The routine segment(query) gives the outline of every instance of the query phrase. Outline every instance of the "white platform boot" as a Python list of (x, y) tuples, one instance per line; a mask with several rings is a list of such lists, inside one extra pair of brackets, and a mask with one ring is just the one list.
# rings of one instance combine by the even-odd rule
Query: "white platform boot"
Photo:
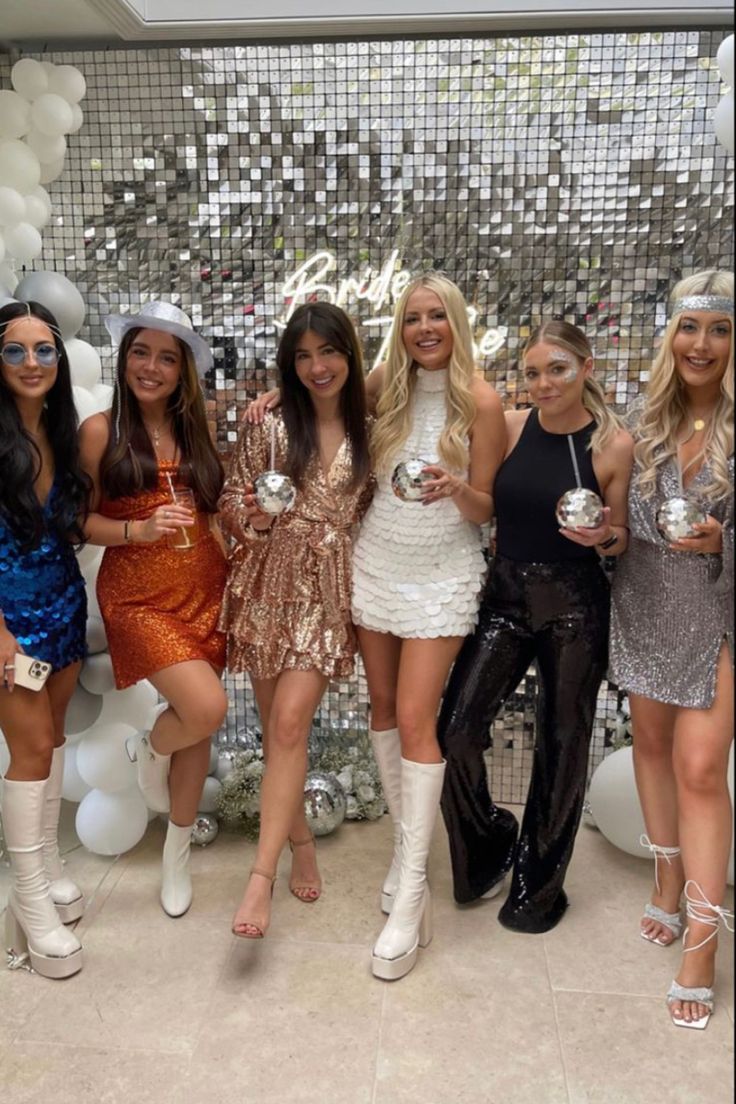
[(406, 975), (415, 965), (419, 946), (426, 947), (432, 938), (431, 904), (426, 872), (428, 854), (439, 805), (446, 764), (423, 764), (401, 759), (401, 823), (402, 831), (401, 860), (399, 884), (390, 915), (373, 949), (372, 970), (374, 976), (387, 980), (395, 980)]
[(180, 917), (188, 911), (192, 901), (192, 886), (189, 865), (192, 825), (186, 827), (178, 826), (169, 820), (163, 852), (162, 867), (162, 883), (160, 899), (164, 911), (172, 918)]
[(65, 874), (58, 846), (58, 829), (61, 801), (65, 750), (63, 746), (53, 750), (50, 774), (46, 784), (43, 822), (44, 838), (43, 851), (45, 868), (50, 884), (50, 896), (63, 923), (71, 923), (77, 920), (83, 915), (85, 903), (84, 895), (78, 886)]
[(83, 964), (83, 953), (81, 945), (75, 934), (63, 925), (49, 894), (49, 883), (44, 867), (43, 842), (43, 823), (46, 781), (19, 781), (3, 779), (1, 804), (6, 846), (10, 859), (13, 877), (6, 910), (6, 949), (19, 959), (27, 955), (34, 971), (48, 978), (65, 978), (79, 971)]
[(393, 852), (391, 864), (381, 889), (381, 909), (386, 915), (390, 913), (399, 882), (401, 855), (401, 752), (398, 728), (382, 731), (368, 730), (375, 759), (378, 767), (381, 784), (392, 822), (393, 832)]

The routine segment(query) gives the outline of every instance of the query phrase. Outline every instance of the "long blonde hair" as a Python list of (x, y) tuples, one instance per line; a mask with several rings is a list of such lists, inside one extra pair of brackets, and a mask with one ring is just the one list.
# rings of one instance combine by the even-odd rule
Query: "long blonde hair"
[(395, 309), (388, 349), (382, 393), (377, 406), (377, 418), (372, 437), (372, 448), (375, 466), (379, 471), (388, 468), (411, 432), (412, 397), (417, 377), (416, 366), (407, 353), (403, 338), (403, 326), (409, 297), (419, 288), (427, 288), (438, 296), (446, 313), (453, 340), (452, 354), (449, 362), (446, 395), (446, 421), (438, 443), (438, 454), (441, 462), (451, 470), (462, 470), (467, 467), (469, 456), (467, 442), (468, 433), (476, 415), (476, 405), (471, 388), (476, 373), (471, 332), (465, 300), (456, 285), (446, 277), (430, 271), (413, 280), (404, 290)]
[[(636, 431), (635, 458), (639, 469), (637, 477), (643, 498), (649, 498), (655, 493), (658, 473), (677, 453), (677, 431), (689, 417), (683, 384), (676, 369), (672, 345), (679, 328), (681, 312), (669, 319), (662, 343), (653, 363), (642, 412)], [(715, 499), (725, 498), (733, 490), (729, 474), (729, 459), (734, 449), (733, 416), (734, 341), (733, 320), (731, 316), (731, 338), (728, 365), (721, 381), (720, 394), (713, 416), (707, 428), (702, 451), (712, 470), (713, 478), (702, 490), (706, 496)], [(684, 297), (707, 294), (734, 299), (734, 278), (732, 273), (711, 269), (694, 274), (678, 282), (671, 293), (670, 301), (672, 305)]]
[[(590, 375), (585, 378), (581, 402), (593, 417), (596, 423), (596, 428), (591, 436), (589, 448), (596, 453), (600, 453), (623, 427), (620, 420), (606, 400), (604, 389), (599, 381)], [(593, 358), (593, 351), (586, 335), (576, 326), (563, 320), (554, 319), (543, 323), (532, 332), (524, 347), (522, 354), (522, 362), (531, 348), (541, 343), (549, 343), (566, 349), (582, 362)]]

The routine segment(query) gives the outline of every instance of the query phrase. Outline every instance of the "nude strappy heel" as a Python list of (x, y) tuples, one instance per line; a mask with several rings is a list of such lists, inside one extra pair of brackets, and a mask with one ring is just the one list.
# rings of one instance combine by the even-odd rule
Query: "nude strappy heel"
[[(321, 894), (322, 886), (322, 880), (318, 876), (317, 880), (311, 881), (296, 881), (292, 878), (289, 882), (289, 888), (292, 894), (299, 900), (304, 903), (313, 903), (318, 900)], [(316, 851), (316, 842), (314, 837), (311, 833), (308, 838), (297, 841), (289, 839), (289, 846), (290, 850), (293, 854), (295, 848), (305, 846), (310, 844), (314, 845)]]
[[(240, 920), (235, 917), (231, 928), (232, 934), (238, 937), (248, 939), (263, 939), (270, 923), (270, 919), (265, 923), (253, 920), (244, 919)], [(273, 890), (276, 879), (275, 875), (268, 871), (263, 870), (257, 867), (252, 867), (248, 878), (255, 876), (263, 877), (271, 883), (271, 897), (273, 897)], [(249, 927), (252, 931), (241, 930)]]

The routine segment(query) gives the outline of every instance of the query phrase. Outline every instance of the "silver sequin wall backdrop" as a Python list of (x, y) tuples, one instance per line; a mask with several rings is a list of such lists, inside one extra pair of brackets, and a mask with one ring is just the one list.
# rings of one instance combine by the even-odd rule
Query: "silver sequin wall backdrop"
[[(109, 311), (134, 309), (152, 297), (167, 296), (180, 303), (215, 350), (216, 366), (205, 382), (209, 411), (222, 453), (232, 448), (243, 406), (270, 378), (279, 320), (305, 295), (338, 297), (359, 323), (370, 361), (379, 355), (392, 305), (392, 275), (399, 270), (443, 269), (461, 286), (475, 312), (476, 336), (486, 376), (511, 404), (523, 401), (516, 370), (519, 345), (536, 322), (555, 313), (584, 326), (595, 345), (598, 371), (615, 402), (625, 405), (641, 389), (664, 320), (667, 291), (679, 275), (704, 266), (732, 267), (732, 163), (715, 141), (709, 119), (722, 91), (714, 58), (727, 29), (705, 31), (291, 43), (206, 48), (86, 51), (46, 55), (79, 66), (87, 81), (83, 128), (70, 138), (65, 172), (50, 188), (56, 218), (36, 267), (61, 270), (78, 286), (89, 307), (81, 337), (99, 346), (108, 380), (114, 360), (101, 319)], [(525, 794), (533, 743), (535, 680), (532, 671), (494, 726), (491, 757), (494, 793), (503, 801), (521, 801)], [(367, 699), (364, 680), (331, 685), (316, 724), (323, 740), (365, 726)], [(620, 725), (620, 695), (605, 683), (601, 690), (590, 765), (601, 759)], [(230, 679), (232, 728), (257, 721), (246, 680)], [(11, 57), (0, 58), (0, 85), (8, 88)]]

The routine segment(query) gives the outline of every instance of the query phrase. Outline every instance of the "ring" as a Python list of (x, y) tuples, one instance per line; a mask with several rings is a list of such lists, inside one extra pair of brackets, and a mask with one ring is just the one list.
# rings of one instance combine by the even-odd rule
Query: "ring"
[(15, 664), (4, 664), (4, 670), (9, 670), (11, 671), (15, 670)]
[(168, 519), (169, 515), (169, 511), (168, 510), (164, 510), (163, 513), (163, 517), (166, 519)]

